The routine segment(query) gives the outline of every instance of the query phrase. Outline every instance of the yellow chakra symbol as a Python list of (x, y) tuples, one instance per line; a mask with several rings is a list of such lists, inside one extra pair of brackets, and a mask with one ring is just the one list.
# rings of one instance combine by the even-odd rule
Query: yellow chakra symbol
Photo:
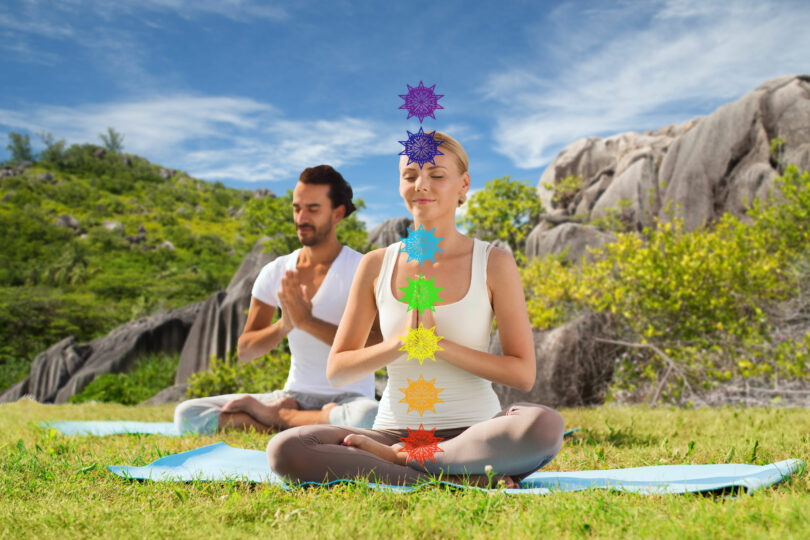
[(408, 336), (399, 336), (404, 342), (404, 346), (397, 350), (408, 352), (407, 361), (414, 357), (422, 365), (423, 361), (427, 359), (435, 360), (434, 352), (444, 350), (444, 349), (438, 346), (438, 341), (444, 338), (435, 334), (435, 326), (427, 330), (421, 322), (418, 328), (409, 328)]
[(406, 395), (399, 403), (406, 403), (408, 406), (407, 414), (416, 409), (421, 417), (425, 411), (430, 410), (435, 413), (435, 405), (444, 401), (438, 397), (439, 392), (445, 389), (435, 387), (435, 378), (429, 381), (424, 380), (423, 376), (420, 374), (418, 380), (414, 381), (407, 378), (409, 384), (408, 387), (398, 389)]

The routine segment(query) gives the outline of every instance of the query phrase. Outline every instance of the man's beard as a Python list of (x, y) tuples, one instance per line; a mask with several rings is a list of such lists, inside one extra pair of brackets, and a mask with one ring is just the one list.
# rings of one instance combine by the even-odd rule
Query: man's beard
[(304, 229), (310, 229), (307, 231), (307, 236), (299, 237), (301, 243), (305, 246), (311, 246), (319, 244), (325, 241), (331, 229), (330, 225), (319, 228), (312, 226), (308, 226)]

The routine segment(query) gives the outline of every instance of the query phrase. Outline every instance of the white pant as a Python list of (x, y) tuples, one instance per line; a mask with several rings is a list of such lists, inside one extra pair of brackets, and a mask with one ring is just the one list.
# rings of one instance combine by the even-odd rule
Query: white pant
[[(311, 394), (293, 391), (276, 390), (272, 392), (260, 394), (248, 394), (262, 403), (269, 403), (287, 397), (294, 399), (302, 410), (319, 410), (327, 403), (334, 402), (338, 405), (330, 410), (330, 424), (335, 425), (370, 429), (376, 416), (378, 405), (377, 401), (355, 393), (344, 393), (332, 395)], [(213, 433), (217, 430), (221, 408), (232, 399), (246, 395), (242, 393), (206, 397), (187, 400), (179, 404), (175, 410), (174, 423), (179, 433), (191, 432), (204, 434)]]

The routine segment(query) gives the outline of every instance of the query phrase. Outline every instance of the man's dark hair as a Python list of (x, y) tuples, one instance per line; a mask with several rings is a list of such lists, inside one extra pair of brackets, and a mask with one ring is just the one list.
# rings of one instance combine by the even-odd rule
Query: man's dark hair
[(339, 172), (329, 165), (321, 165), (305, 169), (299, 177), (299, 181), (305, 184), (327, 185), (331, 186), (328, 193), (333, 209), (341, 205), (345, 206), (345, 218), (350, 215), (357, 209), (352, 201), (353, 193), (351, 186), (346, 181)]

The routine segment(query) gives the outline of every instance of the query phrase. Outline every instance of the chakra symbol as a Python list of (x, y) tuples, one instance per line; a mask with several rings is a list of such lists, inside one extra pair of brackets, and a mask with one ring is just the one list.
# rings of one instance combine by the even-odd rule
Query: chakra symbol
[(406, 130), (408, 137), (408, 141), (397, 141), (406, 147), (399, 155), (404, 155), (408, 157), (408, 165), (413, 162), (419, 163), (420, 170), (425, 163), (429, 162), (435, 166), (434, 157), (440, 155), (445, 155), (438, 150), (438, 145), (444, 142), (434, 139), (435, 131), (426, 133), (420, 127), (418, 132), (414, 134)]
[(433, 92), (436, 86), (435, 84), (429, 88), (424, 86), (422, 80), (416, 88), (406, 84), (408, 88), (408, 94), (398, 96), (406, 101), (399, 109), (407, 109), (409, 113), (406, 119), (417, 116), (421, 124), (425, 117), (429, 116), (435, 119), (434, 111), (438, 109), (443, 109), (442, 105), (438, 105), (438, 99), (444, 97), (444, 95), (438, 95)]
[(435, 437), (435, 428), (426, 431), (421, 423), (417, 430), (412, 430), (408, 427), (408, 436), (403, 438), (398, 439), (406, 444), (403, 450), (409, 454), (406, 463), (412, 460), (417, 460), (421, 466), (428, 460), (435, 462), (434, 454), (438, 452), (445, 452), (437, 446), (439, 442), (445, 439)]
[(444, 401), (437, 396), (444, 388), (436, 388), (434, 384), (436, 379), (435, 378), (429, 381), (424, 380), (423, 376), (420, 374), (418, 380), (414, 381), (407, 378), (409, 384), (408, 387), (398, 389), (406, 395), (399, 403), (406, 403), (408, 406), (407, 414), (416, 409), (421, 417), (425, 411), (430, 410), (435, 413), (435, 405)]
[(403, 252), (408, 254), (407, 262), (414, 260), (418, 260), (420, 267), (426, 259), (436, 262), (434, 257), (435, 253), (444, 251), (437, 246), (444, 238), (437, 238), (433, 233), (436, 228), (426, 231), (421, 223), (416, 230), (408, 228), (408, 237), (399, 239), (406, 246), (398, 252)]
[(425, 328), (421, 322), (418, 328), (409, 328), (408, 336), (399, 336), (404, 342), (404, 346), (397, 350), (404, 351), (408, 352), (407, 362), (412, 358), (416, 358), (421, 366), (426, 359), (436, 360), (434, 355), (436, 351), (440, 351), (445, 350), (438, 346), (438, 342), (444, 337), (435, 335), (435, 326), (429, 329)]
[(435, 311), (434, 303), (444, 300), (437, 295), (445, 287), (438, 287), (434, 285), (435, 277), (429, 280), (420, 273), (418, 278), (414, 280), (407, 278), (409, 284), (405, 287), (399, 287), (405, 294), (403, 298), (399, 300), (408, 304), (408, 312), (413, 309), (417, 309), (420, 313), (428, 309)]

